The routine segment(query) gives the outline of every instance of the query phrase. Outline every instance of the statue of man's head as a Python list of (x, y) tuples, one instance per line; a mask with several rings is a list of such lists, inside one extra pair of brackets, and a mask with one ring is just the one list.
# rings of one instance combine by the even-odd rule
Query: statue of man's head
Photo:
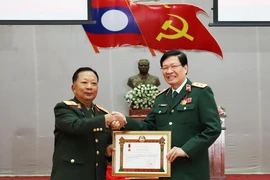
[(138, 68), (141, 74), (145, 75), (148, 74), (150, 62), (146, 59), (142, 59), (140, 60), (139, 60), (138, 64)]

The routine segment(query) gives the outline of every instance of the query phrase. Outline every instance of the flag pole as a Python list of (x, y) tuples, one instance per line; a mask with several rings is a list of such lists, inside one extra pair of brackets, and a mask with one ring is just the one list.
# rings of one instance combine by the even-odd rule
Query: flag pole
[(95, 51), (96, 54), (99, 54), (100, 52), (97, 46), (93, 44), (90, 42), (92, 46), (94, 51)]
[(145, 39), (144, 36), (141, 31), (140, 27), (139, 27), (135, 17), (134, 16), (132, 11), (130, 7), (130, 4), (129, 3), (133, 1), (129, 0), (125, 0), (127, 5), (128, 5), (129, 9), (133, 16), (135, 21), (136, 21), (136, 23), (139, 29), (143, 39), (150, 52), (152, 56), (156, 56), (156, 54), (154, 50), (148, 46), (148, 44)]

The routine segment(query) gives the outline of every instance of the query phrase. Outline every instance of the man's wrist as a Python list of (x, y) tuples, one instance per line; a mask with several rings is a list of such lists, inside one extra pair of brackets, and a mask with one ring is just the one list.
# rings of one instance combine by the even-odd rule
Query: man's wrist
[(185, 155), (184, 157), (185, 157), (189, 158), (188, 154), (181, 148)]

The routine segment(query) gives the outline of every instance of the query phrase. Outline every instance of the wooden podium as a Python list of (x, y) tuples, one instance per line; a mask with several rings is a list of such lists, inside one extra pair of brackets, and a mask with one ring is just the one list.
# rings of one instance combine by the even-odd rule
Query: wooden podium
[[(209, 149), (209, 155), (210, 173), (210, 179), (213, 180), (226, 180), (225, 172), (224, 159), (224, 154), (225, 136), (225, 124), (223, 123), (222, 131), (220, 135), (216, 141), (212, 145)], [(128, 117), (138, 120), (145, 120), (143, 119), (147, 116), (146, 115), (142, 115), (136, 114), (138, 115), (131, 115)], [(148, 180), (159, 179), (157, 178), (148, 178), (150, 177), (144, 178), (137, 178), (133, 177), (135, 178), (128, 178), (131, 180)]]

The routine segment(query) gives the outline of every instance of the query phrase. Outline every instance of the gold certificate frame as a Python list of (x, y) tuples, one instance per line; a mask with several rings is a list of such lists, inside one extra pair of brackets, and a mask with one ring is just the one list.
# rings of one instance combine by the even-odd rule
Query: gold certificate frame
[(166, 156), (171, 147), (171, 131), (113, 131), (113, 145), (115, 149), (113, 153), (112, 164), (112, 176), (138, 177), (171, 177), (170, 163), (167, 161)]

